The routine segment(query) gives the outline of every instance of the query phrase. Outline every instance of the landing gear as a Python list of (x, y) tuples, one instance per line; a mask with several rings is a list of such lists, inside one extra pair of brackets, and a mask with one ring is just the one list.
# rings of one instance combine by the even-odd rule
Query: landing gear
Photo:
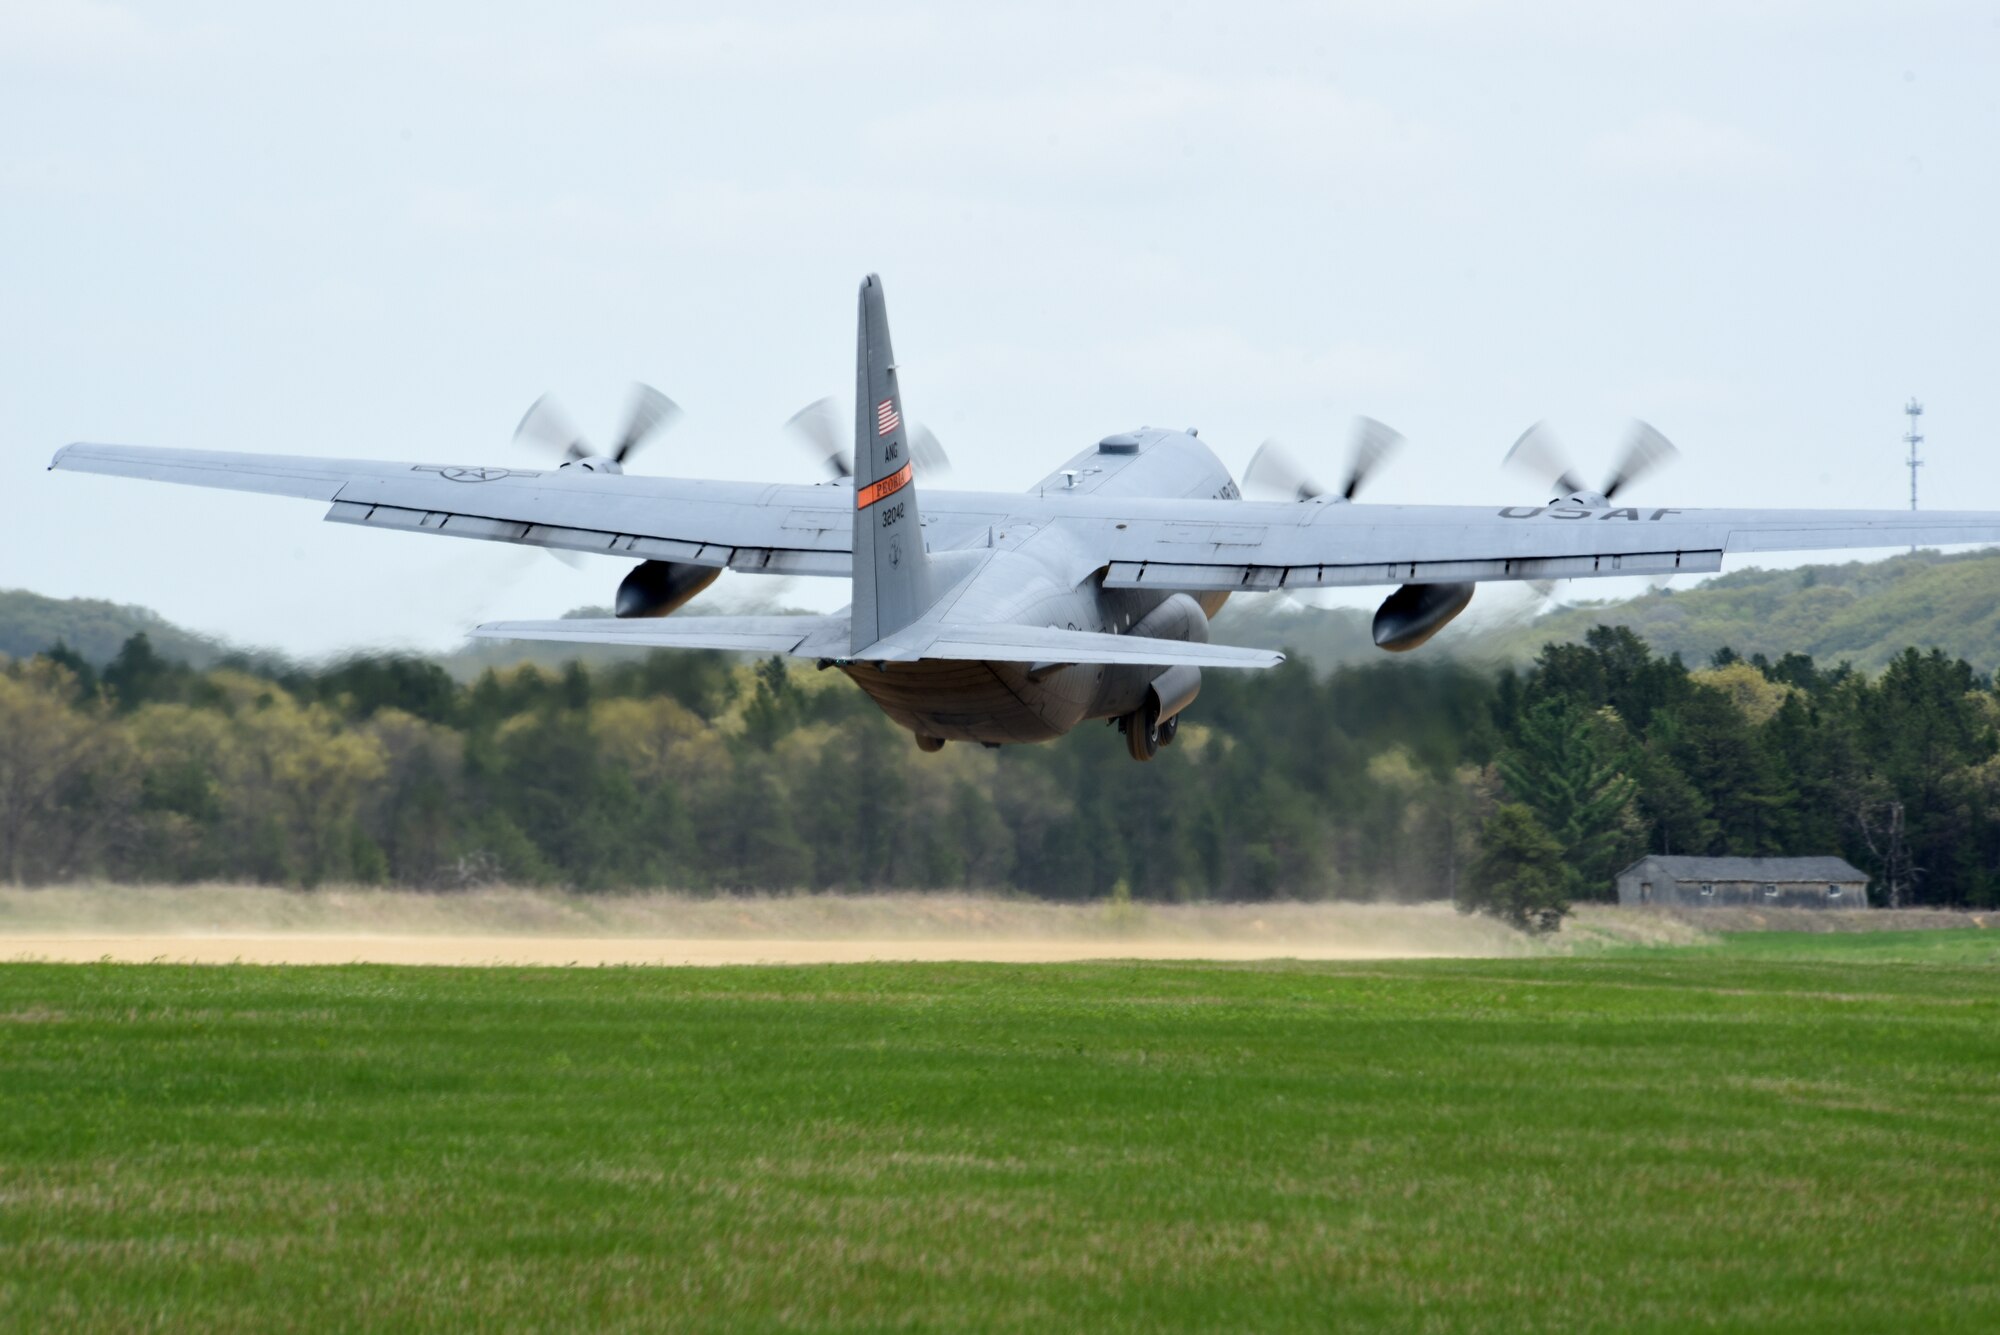
[(1166, 735), (1157, 717), (1158, 706), (1150, 700), (1146, 705), (1120, 719), (1119, 724), (1126, 737), (1129, 753), (1134, 760), (1144, 762), (1153, 760)]
[(1159, 724), (1159, 745), (1164, 747), (1171, 744), (1177, 734), (1180, 718), (1178, 714)]
[(916, 733), (915, 740), (917, 745), (920, 750), (927, 753), (934, 753), (940, 751), (945, 744), (945, 739)]

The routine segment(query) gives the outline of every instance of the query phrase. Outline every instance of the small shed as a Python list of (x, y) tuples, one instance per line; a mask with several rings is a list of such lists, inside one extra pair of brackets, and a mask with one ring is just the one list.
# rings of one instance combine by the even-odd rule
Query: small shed
[(1839, 857), (1757, 858), (1650, 855), (1631, 864), (1616, 877), (1620, 905), (1658, 905), (1691, 908), (1713, 907), (1866, 908), (1868, 876)]

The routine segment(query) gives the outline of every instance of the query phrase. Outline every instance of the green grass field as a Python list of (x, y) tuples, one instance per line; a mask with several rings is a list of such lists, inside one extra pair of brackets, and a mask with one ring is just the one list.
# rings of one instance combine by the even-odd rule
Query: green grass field
[(1355, 965), (862, 966), (674, 971), (0, 965), (0, 1328), (385, 1329), (562, 1327), (1511, 1330), (2000, 1330), (2000, 936), (1970, 931), (1835, 937), (1737, 937), (1721, 947), (1562, 959)]

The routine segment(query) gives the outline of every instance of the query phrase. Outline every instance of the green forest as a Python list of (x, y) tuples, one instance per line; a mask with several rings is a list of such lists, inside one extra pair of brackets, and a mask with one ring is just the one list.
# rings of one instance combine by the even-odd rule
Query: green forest
[(27, 885), (89, 877), (155, 881), (242, 880), (302, 886), (351, 881), (448, 890), (492, 882), (555, 884), (588, 891), (982, 888), (1070, 899), (1125, 893), (1143, 899), (1514, 897), (1503, 909), (1520, 921), (1543, 899), (1609, 897), (1614, 871), (1639, 853), (1840, 854), (1872, 873), (1875, 903), (1985, 905), (2000, 902), (2000, 700), (1989, 677), (1941, 651), (1904, 650), (1878, 672), (1721, 650), (1699, 666), (1658, 654), (1626, 627), (1594, 627), (1583, 643), (1549, 645), (1521, 669), (1418, 655), (1321, 670), (1297, 658), (1265, 674), (1211, 673), (1178, 738), (1152, 765), (1133, 764), (1114, 730), (1091, 724), (1055, 744), (994, 750), (955, 745), (923, 755), (840, 675), (800, 663), (659, 652), (610, 664), (489, 668), (467, 682), (422, 657), (373, 656), (313, 669), (240, 658), (197, 668), (158, 653), (141, 632), (102, 666), (60, 644), (0, 667), (0, 877)]

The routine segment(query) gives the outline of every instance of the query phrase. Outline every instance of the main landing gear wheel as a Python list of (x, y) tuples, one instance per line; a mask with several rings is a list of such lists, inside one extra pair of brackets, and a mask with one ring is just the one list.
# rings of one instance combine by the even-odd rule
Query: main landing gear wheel
[(1134, 760), (1144, 762), (1154, 758), (1164, 738), (1161, 726), (1157, 719), (1157, 706), (1150, 703), (1122, 719), (1121, 726), (1126, 736), (1129, 753)]
[(1163, 747), (1171, 744), (1177, 734), (1180, 716), (1176, 715), (1159, 724), (1158, 733), (1158, 744)]
[(934, 753), (940, 751), (945, 744), (945, 739), (916, 733), (915, 740), (917, 745), (920, 750), (927, 753)]

